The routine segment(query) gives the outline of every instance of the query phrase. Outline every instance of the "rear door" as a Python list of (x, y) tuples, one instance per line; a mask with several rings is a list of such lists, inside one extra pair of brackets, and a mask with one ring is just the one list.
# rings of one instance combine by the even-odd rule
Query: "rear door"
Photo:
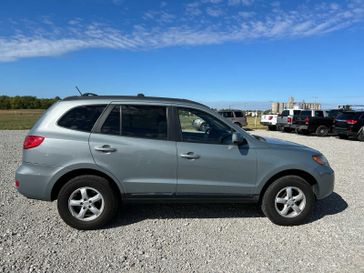
[(89, 141), (90, 149), (96, 163), (97, 164), (111, 173), (123, 184), (124, 190), (127, 194), (136, 195), (171, 195), (175, 193), (176, 187), (176, 174), (177, 168), (176, 149), (176, 145), (175, 141), (170, 141), (171, 137), (168, 128), (168, 107), (164, 106), (125, 104), (117, 104), (110, 107), (102, 117), (95, 131), (91, 135)]
[(256, 181), (256, 152), (247, 144), (239, 147), (231, 144), (232, 129), (224, 123), (208, 113), (201, 110), (190, 108), (178, 108), (177, 112), (180, 134), (177, 142), (178, 160), (178, 170), (177, 195), (191, 195), (198, 196), (202, 195), (237, 196), (248, 195), (251, 193)]

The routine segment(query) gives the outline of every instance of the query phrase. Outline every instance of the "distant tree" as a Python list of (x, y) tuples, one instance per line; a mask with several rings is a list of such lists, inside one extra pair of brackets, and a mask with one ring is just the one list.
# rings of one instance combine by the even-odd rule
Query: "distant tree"
[(0, 109), (45, 109), (49, 108), (52, 104), (61, 99), (61, 98), (57, 96), (54, 98), (38, 98), (34, 96), (16, 96), (12, 97), (8, 96), (0, 96)]

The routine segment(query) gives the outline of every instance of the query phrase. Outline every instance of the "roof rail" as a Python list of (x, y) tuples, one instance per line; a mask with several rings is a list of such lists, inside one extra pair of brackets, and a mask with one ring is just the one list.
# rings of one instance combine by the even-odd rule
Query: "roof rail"
[(83, 96), (99, 96), (97, 94), (88, 92), (89, 93), (85, 93), (81, 95)]

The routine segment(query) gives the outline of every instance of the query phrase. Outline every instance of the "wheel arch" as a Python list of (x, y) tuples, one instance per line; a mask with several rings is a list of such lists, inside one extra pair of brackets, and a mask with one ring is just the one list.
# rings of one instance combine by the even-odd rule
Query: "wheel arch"
[(64, 185), (71, 179), (78, 176), (83, 175), (94, 175), (102, 177), (106, 179), (110, 184), (112, 188), (119, 196), (117, 196), (121, 198), (122, 192), (122, 190), (119, 185), (115, 180), (105, 173), (99, 170), (97, 170), (89, 168), (82, 168), (78, 169), (72, 170), (64, 174), (59, 178), (58, 179), (53, 186), (51, 192), (51, 201), (52, 201), (56, 200), (59, 192)]
[(306, 181), (313, 187), (316, 185), (317, 185), (317, 181), (312, 175), (305, 171), (297, 169), (290, 169), (288, 170), (284, 170), (277, 173), (268, 179), (268, 180), (264, 185), (261, 190), (259, 196), (259, 201), (261, 201), (264, 194), (269, 186), (275, 181), (280, 178), (285, 176), (294, 175), (302, 178)]

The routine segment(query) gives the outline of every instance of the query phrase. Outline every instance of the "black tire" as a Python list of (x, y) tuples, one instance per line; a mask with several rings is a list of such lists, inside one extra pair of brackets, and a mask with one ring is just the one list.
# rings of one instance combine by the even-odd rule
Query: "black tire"
[(268, 128), (269, 131), (273, 131), (277, 130), (277, 127), (274, 125), (269, 125)]
[(238, 122), (234, 122), (234, 124), (239, 125), (237, 126), (242, 127), (242, 124)]
[(292, 128), (286, 127), (282, 130), (284, 130), (284, 132), (291, 133), (292, 132)]
[(361, 128), (358, 132), (357, 139), (360, 141), (364, 141), (364, 126), (362, 127)]
[[(74, 178), (67, 182), (61, 189), (58, 195), (58, 202), (57, 200), (58, 211), (62, 219), (70, 226), (77, 229), (84, 230), (98, 229), (104, 226), (112, 220), (116, 213), (118, 208), (118, 202), (117, 195), (112, 188), (109, 181), (102, 177), (91, 175), (82, 175)], [(81, 220), (72, 215), (71, 209), (68, 207), (69, 200), (73, 194), (79, 189), (85, 187), (91, 191), (91, 193), (95, 190), (100, 193), (103, 199), (97, 202), (103, 203), (101, 213), (94, 219), (86, 221), (85, 220)], [(90, 215), (91, 214), (91, 210), (86, 209)], [(96, 206), (96, 202), (92, 205)], [(74, 208), (78, 209), (78, 205)], [(82, 202), (80, 206), (82, 208)]]
[(328, 135), (329, 133), (329, 128), (327, 126), (323, 125), (319, 126), (316, 130), (316, 135), (320, 137), (324, 137)]
[(340, 139), (348, 139), (348, 136), (346, 135), (339, 134), (338, 137)]
[[(310, 214), (314, 208), (315, 198), (311, 185), (302, 178), (298, 176), (290, 175), (279, 178), (273, 182), (266, 190), (262, 199), (262, 210), (265, 215), (274, 223), (278, 225), (290, 226), (294, 225), (298, 225), (304, 223), (307, 218)], [(303, 206), (301, 212), (297, 215), (290, 218), (281, 215), (277, 210), (279, 205), (286, 206), (282, 204), (276, 204), (275, 200), (277, 195), (287, 187), (293, 187), (292, 193), (298, 189), (302, 191), (306, 200), (305, 206)], [(287, 210), (289, 211), (288, 215), (295, 213), (292, 207)], [(295, 203), (296, 205), (300, 205), (300, 203)], [(290, 204), (286, 205), (289, 206)]]

